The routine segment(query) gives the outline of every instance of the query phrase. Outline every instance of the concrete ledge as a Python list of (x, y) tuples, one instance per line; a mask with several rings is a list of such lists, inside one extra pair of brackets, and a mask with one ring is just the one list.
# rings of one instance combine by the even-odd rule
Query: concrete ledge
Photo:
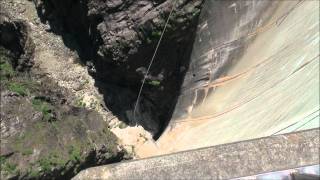
[(286, 134), (240, 142), (216, 146), (188, 151), (145, 159), (123, 162), (115, 164), (91, 168), (80, 172), (73, 180), (102, 179), (180, 179), (227, 179), (248, 176), (273, 171), (288, 169), (310, 165), (319, 164), (319, 128), (310, 130)]

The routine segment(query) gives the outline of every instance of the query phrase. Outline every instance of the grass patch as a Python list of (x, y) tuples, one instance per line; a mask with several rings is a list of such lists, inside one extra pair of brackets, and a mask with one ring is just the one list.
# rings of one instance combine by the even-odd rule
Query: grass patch
[(25, 96), (29, 94), (28, 89), (24, 84), (19, 83), (15, 82), (11, 82), (10, 84), (9, 82), (8, 89), (11, 91), (15, 92), (20, 95), (23, 96)]
[(42, 171), (46, 172), (50, 172), (52, 168), (54, 165), (54, 163), (50, 161), (52, 160), (48, 158), (43, 158), (38, 161)]
[(5, 79), (6, 78), (10, 78), (14, 76), (15, 74), (15, 72), (12, 66), (9, 62), (4, 61), (0, 61), (0, 76), (1, 80)]
[(8, 162), (5, 157), (1, 156), (0, 155), (0, 159), (1, 171), (2, 171), (6, 173), (12, 174), (16, 174), (20, 171), (17, 170), (17, 165), (12, 163)]
[(41, 171), (48, 172), (50, 172), (53, 168), (57, 167), (61, 167), (65, 165), (66, 164), (66, 160), (62, 159), (64, 158), (58, 157), (60, 156), (56, 153), (51, 153), (51, 154), (38, 160), (39, 165), (41, 169)]
[(4, 171), (9, 172), (11, 174), (15, 174), (17, 171), (17, 165), (15, 164), (11, 164), (13, 163), (6, 162), (2, 167)]
[(49, 121), (53, 119), (53, 113), (52, 115), (53, 110), (51, 109), (53, 109), (51, 105), (45, 101), (44, 101), (40, 99), (33, 98), (32, 101), (32, 105), (35, 110), (41, 112), (43, 115), (44, 120)]
[(0, 46), (0, 65), (1, 79), (3, 76), (10, 77), (15, 75), (14, 67), (13, 69), (13, 67), (10, 62), (10, 61), (12, 58), (9, 54), (9, 52), (5, 50), (5, 49)]
[(79, 146), (75, 146), (73, 145), (69, 147), (69, 152), (70, 160), (74, 161), (75, 162), (79, 162), (81, 159), (81, 151)]
[[(7, 80), (15, 76), (16, 74), (14, 69), (11, 63), (10, 63), (12, 58), (6, 50), (0, 46), (0, 80), (2, 81)], [(4, 84), (6, 83), (2, 82), (0, 83)]]
[(57, 123), (56, 122), (52, 122), (51, 125), (53, 129), (57, 132), (59, 132), (59, 127)]
[(0, 162), (1, 168), (4, 163), (5, 163), (6, 159), (4, 156), (0, 156)]
[(33, 149), (32, 149), (26, 148), (28, 149), (23, 149), (21, 153), (23, 154), (21, 155), (25, 155), (25, 156), (33, 154)]
[(39, 177), (40, 176), (40, 172), (36, 170), (34, 170), (31, 166), (28, 170), (28, 175), (29, 173), (30, 177), (35, 179)]

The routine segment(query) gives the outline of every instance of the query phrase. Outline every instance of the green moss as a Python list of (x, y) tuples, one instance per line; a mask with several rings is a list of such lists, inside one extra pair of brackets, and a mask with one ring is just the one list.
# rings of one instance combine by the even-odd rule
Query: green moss
[(10, 79), (11, 78), (16, 74), (13, 67), (10, 62), (11, 62), (12, 57), (9, 54), (4, 48), (0, 46), (0, 79), (2, 84), (7, 84), (3, 81)]
[(73, 145), (69, 147), (69, 154), (70, 158), (69, 156), (70, 160), (71, 160), (75, 162), (79, 162), (81, 159), (81, 150), (80, 150), (81, 148), (79, 146)]
[(2, 166), (3, 170), (12, 174), (15, 174), (17, 170), (17, 165), (15, 164), (10, 163), (6, 162), (3, 166), (3, 168)]
[(23, 149), (21, 153), (23, 154), (21, 155), (29, 155), (33, 154), (33, 149), (27, 148), (25, 149)]
[(9, 162), (7, 160), (4, 156), (0, 156), (0, 160), (1, 170), (2, 171), (6, 173), (12, 174), (16, 174), (20, 171), (17, 170), (17, 165)]
[(151, 35), (153, 38), (158, 39), (160, 38), (162, 33), (159, 31), (153, 31)]
[(42, 171), (47, 172), (51, 171), (53, 165), (51, 161), (49, 159), (43, 158), (45, 159), (40, 159), (39, 162), (40, 166)]
[(45, 172), (49, 172), (54, 168), (60, 167), (65, 165), (67, 161), (61, 157), (56, 153), (51, 153), (51, 154), (38, 160), (39, 165), (41, 169), (41, 171)]
[(57, 123), (56, 122), (52, 122), (51, 125), (53, 129), (57, 132), (59, 132), (59, 127)]
[(0, 164), (2, 168), (3, 163), (5, 163), (6, 159), (4, 156), (0, 156)]
[(9, 90), (17, 93), (22, 96), (25, 96), (29, 94), (27, 87), (23, 84), (15, 82), (11, 82), (10, 84), (9, 82), (8, 88)]
[(13, 77), (15, 74), (15, 72), (12, 66), (9, 62), (1, 61), (0, 62), (0, 77), (2, 81), (3, 79)]
[(120, 123), (119, 123), (118, 127), (121, 129), (123, 129), (129, 126), (122, 122)]
[(36, 170), (35, 170), (31, 167), (30, 167), (27, 172), (28, 172), (29, 176), (32, 178), (39, 178), (40, 174), (40, 171)]
[(52, 110), (52, 106), (48, 103), (47, 102), (40, 99), (34, 99), (36, 98), (32, 99), (32, 105), (35, 110), (41, 112), (43, 114), (44, 120), (49, 121), (53, 118)]
[(78, 98), (80, 99), (76, 99), (75, 104), (76, 107), (86, 107), (86, 104), (83, 100), (83, 98)]
[(146, 82), (150, 85), (155, 86), (159, 86), (161, 83), (162, 82), (155, 80), (151, 80), (153, 81)]

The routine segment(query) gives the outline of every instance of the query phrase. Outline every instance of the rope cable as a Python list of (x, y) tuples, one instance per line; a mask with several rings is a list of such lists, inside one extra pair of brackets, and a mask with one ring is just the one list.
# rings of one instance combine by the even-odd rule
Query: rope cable
[(151, 66), (153, 63), (162, 40), (168, 24), (171, 16), (175, 9), (176, 3), (177, 5), (178, 0), (174, 0), (172, 8), (169, 14), (164, 27), (162, 31), (161, 35), (159, 39), (156, 47), (150, 62), (146, 72), (143, 79), (136, 101), (134, 108), (133, 114), (133, 118), (136, 123), (136, 121), (135, 116), (136, 118), (136, 113), (139, 102), (144, 85), (147, 77), (150, 70)]

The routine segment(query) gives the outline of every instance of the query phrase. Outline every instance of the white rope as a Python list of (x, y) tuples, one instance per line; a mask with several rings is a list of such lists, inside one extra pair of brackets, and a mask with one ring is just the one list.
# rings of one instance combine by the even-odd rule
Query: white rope
[(133, 114), (133, 118), (136, 123), (135, 115), (136, 117), (136, 112), (139, 102), (144, 85), (147, 77), (150, 70), (151, 66), (153, 63), (159, 47), (160, 45), (165, 32), (171, 16), (174, 11), (176, 4), (178, 0), (175, 0), (175, 1), (166, 21), (165, 25), (163, 29), (159, 40), (156, 47), (153, 55), (146, 72), (140, 88), (135, 105)]

